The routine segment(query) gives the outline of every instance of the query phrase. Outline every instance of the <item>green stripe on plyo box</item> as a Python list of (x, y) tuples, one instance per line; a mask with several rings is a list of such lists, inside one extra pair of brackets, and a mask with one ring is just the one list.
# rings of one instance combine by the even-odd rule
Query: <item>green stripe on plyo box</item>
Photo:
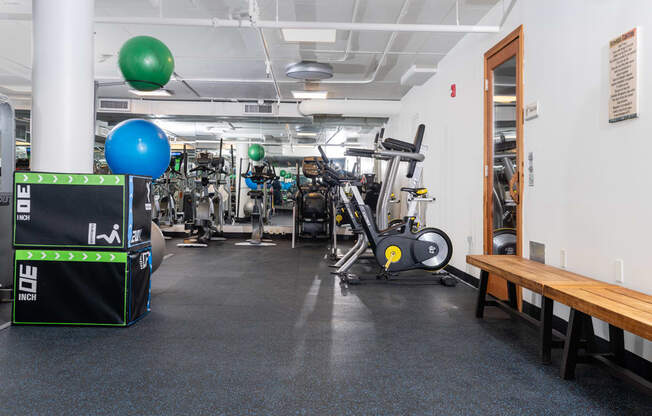
[(14, 320), (13, 324), (22, 325), (59, 325), (82, 326), (102, 326), (123, 327), (127, 325), (124, 323), (85, 323), (63, 322), (18, 322)]
[(67, 174), (63, 173), (59, 174), (31, 172), (16, 172), (15, 177), (16, 183), (41, 184), (76, 185), (99, 185), (122, 186), (125, 184), (125, 176), (119, 175), (93, 175)]
[(44, 250), (16, 250), (16, 260), (48, 261), (84, 262), (127, 263), (127, 253), (121, 252), (108, 252), (86, 251), (66, 251)]

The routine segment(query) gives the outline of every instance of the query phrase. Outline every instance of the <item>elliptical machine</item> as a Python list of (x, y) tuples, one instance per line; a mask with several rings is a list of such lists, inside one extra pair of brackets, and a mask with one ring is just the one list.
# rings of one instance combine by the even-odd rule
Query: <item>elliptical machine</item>
[(331, 203), (328, 197), (328, 188), (317, 183), (317, 179), (321, 176), (321, 170), (320, 165), (324, 163), (320, 158), (312, 157), (305, 157), (302, 162), (302, 171), (305, 177), (311, 180), (311, 183), (306, 185), (297, 184), (297, 194), (296, 198), (297, 206), (297, 218), (295, 219), (300, 236), (309, 236), (314, 239), (321, 235), (327, 235), (331, 232), (330, 228), (330, 207)]
[[(213, 237), (212, 240), (224, 240), (223, 234), (225, 218), (225, 206), (228, 199), (229, 192), (225, 188), (227, 188), (229, 184), (228, 178), (229, 174), (228, 170), (226, 167), (226, 160), (222, 155), (223, 143), (223, 139), (220, 139), (219, 155), (217, 157), (213, 157), (211, 164), (215, 171), (215, 182), (213, 192), (208, 193), (212, 198), (214, 213), (214, 228), (219, 237)], [(224, 192), (220, 192), (223, 188)]]
[(266, 197), (266, 186), (278, 178), (275, 173), (273, 168), (269, 162), (265, 161), (261, 161), (256, 164), (249, 163), (246, 173), (241, 176), (247, 178), (263, 189), (250, 190), (248, 193), (253, 202), (252, 211), (250, 215), (251, 219), (252, 231), (251, 238), (244, 242), (236, 243), (236, 245), (257, 246), (272, 246), (277, 244), (263, 240), (266, 211), (264, 200)]
[[(417, 229), (414, 216), (408, 216), (400, 223), (387, 228), (387, 216), (377, 214), (377, 223), (374, 221), (370, 207), (366, 204), (358, 188), (359, 184), (328, 166), (328, 159), (322, 149), (318, 147), (326, 165), (325, 172), (340, 183), (340, 198), (356, 228), (360, 230), (358, 240), (352, 249), (341, 259), (342, 265), (334, 273), (340, 277), (341, 283), (357, 283), (360, 279), (353, 279), (348, 271), (361, 255), (366, 251), (367, 247), (371, 247), (375, 258), (382, 270), (378, 277), (388, 279), (393, 273), (414, 269), (439, 270), (447, 265), (452, 255), (452, 244), (450, 238), (441, 230), (434, 228)], [(417, 163), (424, 161), (424, 155), (420, 153), (425, 127), (422, 123), (418, 128), (414, 144), (393, 139), (384, 139), (381, 150), (357, 149), (347, 149), (347, 155), (379, 158), (390, 160), (378, 205), (377, 213), (387, 212), (388, 196), (397, 174), (399, 165), (403, 161), (409, 163), (407, 177), (412, 178)]]
[[(215, 226), (215, 212), (213, 199), (215, 194), (213, 185), (217, 182), (215, 178), (219, 161), (213, 157), (212, 153), (205, 152), (197, 153), (196, 162), (197, 166), (188, 171), (195, 173), (195, 190), (192, 194), (192, 199), (189, 203), (191, 209), (190, 216), (186, 218), (186, 228), (190, 230), (191, 236), (196, 233), (196, 236), (187, 239), (182, 243), (177, 244), (178, 247), (207, 247), (210, 240), (223, 240), (224, 238), (216, 236), (218, 232)], [(189, 196), (187, 192), (186, 199)]]
[(162, 178), (157, 179), (154, 183), (154, 208), (152, 213), (153, 221), (161, 227), (170, 227), (177, 223), (177, 205), (175, 195), (178, 188), (179, 178), (183, 175), (182, 170), (182, 166), (187, 162), (187, 153), (177, 153), (172, 155), (169, 166)]

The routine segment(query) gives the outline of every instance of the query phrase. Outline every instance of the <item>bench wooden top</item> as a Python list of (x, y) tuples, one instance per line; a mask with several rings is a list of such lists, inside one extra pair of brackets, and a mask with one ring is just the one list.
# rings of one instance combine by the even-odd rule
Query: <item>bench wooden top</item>
[(545, 286), (552, 284), (570, 286), (608, 286), (609, 284), (561, 269), (523, 258), (518, 256), (506, 255), (467, 255), (467, 263), (486, 271), (497, 275), (507, 280), (532, 291), (539, 294), (543, 294)]
[(580, 311), (649, 340), (652, 340), (652, 296), (618, 286), (612, 285), (598, 287), (594, 286), (572, 286), (552, 284), (544, 287), (544, 296), (569, 306)]

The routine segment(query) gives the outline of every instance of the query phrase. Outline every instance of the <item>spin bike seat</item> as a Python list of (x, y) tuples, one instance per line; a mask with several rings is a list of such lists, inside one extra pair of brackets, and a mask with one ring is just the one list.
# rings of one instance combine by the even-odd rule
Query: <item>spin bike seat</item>
[(386, 138), (382, 143), (383, 147), (388, 150), (415, 153), (417, 152), (416, 145), (412, 143), (390, 138)]
[(427, 194), (427, 188), (418, 188), (402, 187), (401, 190), (410, 194), (413, 196), (419, 196)]

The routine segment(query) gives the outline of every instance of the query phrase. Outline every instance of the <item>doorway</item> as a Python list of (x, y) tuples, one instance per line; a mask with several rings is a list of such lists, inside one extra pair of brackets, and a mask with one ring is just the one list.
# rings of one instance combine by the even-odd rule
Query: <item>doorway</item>
[[(522, 216), (523, 150), (522, 60), (523, 52), (523, 29), (521, 25), (484, 55), (485, 71), (485, 95), (484, 188), (484, 254), (522, 255)], [(506, 281), (499, 277), (490, 275), (487, 292), (501, 299), (507, 299), (508, 293)], [(520, 289), (516, 294), (520, 305)]]

